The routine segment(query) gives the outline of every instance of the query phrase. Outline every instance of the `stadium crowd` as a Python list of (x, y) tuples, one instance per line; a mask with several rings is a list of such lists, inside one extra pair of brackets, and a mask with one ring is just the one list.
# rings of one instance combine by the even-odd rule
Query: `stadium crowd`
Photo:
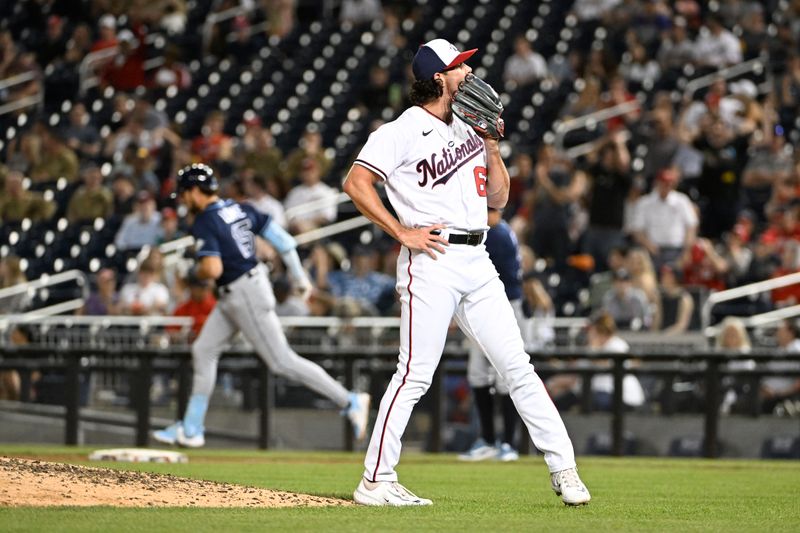
[[(514, 136), (515, 123), (508, 122), (507, 159), (512, 176), (511, 198), (504, 214), (521, 241), (525, 280), (535, 280), (543, 290), (527, 292), (532, 317), (587, 315), (601, 309), (609, 316), (595, 327), (610, 339), (616, 328), (659, 331), (671, 335), (699, 328), (698, 307), (708, 293), (798, 271), (800, 267), (800, 63), (800, 1), (578, 0), (563, 3), (574, 37), (567, 50), (538, 49), (537, 33), (529, 28), (508, 37), (495, 59), (502, 62), (497, 79), (487, 79), (503, 93), (528, 98), (545, 86), (565, 88), (567, 96), (553, 118), (561, 122), (622, 104), (639, 102), (635, 109), (572, 132), (556, 143), (556, 135)], [(157, 245), (184, 235), (187, 227), (170, 199), (177, 170), (194, 161), (212, 165), (223, 180), (224, 196), (251, 203), (297, 235), (354, 215), (352, 208), (335, 206), (342, 179), (358, 146), (344, 154), (314, 119), (297, 127), (267, 123), (253, 107), (236, 114), (223, 106), (191, 109), (192, 118), (170, 114), (163, 102), (200, 83), (198, 65), (228, 63), (244, 71), (320, 19), (320, 13), (300, 0), (221, 1), (145, 0), (32, 1), (6, 3), (0, 9), (0, 78), (23, 80), (0, 90), (0, 106), (11, 110), (2, 117), (0, 219), (3, 225), (1, 288), (51, 271), (58, 257), (94, 274), (97, 286), (82, 312), (90, 314), (187, 314), (202, 319), (214, 303), (211, 286), (165, 269)], [(398, 312), (393, 291), (396, 244), (376, 233), (365, 239), (349, 237), (320, 242), (306, 250), (305, 261), (317, 287), (308, 304), (295, 296), (276, 254), (266, 251), (282, 315), (390, 315)], [(337, 25), (367, 36), (362, 42), (377, 50), (404, 50), (433, 7), (424, 1), (342, 0)], [(400, 64), (380, 61), (351, 84), (363, 143), (369, 131), (402, 111), (411, 74)], [(758, 300), (743, 300), (716, 307), (719, 315), (744, 315), (800, 303), (800, 285), (775, 290)], [(760, 57), (763, 66), (730, 78), (719, 76), (693, 93), (685, 82)], [(251, 8), (212, 27), (207, 37), (195, 31), (209, 15), (240, 5)], [(81, 244), (77, 255), (66, 246), (44, 240), (48, 231)], [(298, 212), (297, 206), (325, 198), (331, 202), (317, 211)], [(5, 312), (25, 310), (30, 299), (3, 303)], [(276, 91), (295, 91), (273, 76)], [(145, 248), (146, 259), (130, 263)], [(550, 335), (533, 326), (531, 335)], [(23, 102), (43, 94), (32, 106)], [(567, 156), (577, 146), (581, 155)]]

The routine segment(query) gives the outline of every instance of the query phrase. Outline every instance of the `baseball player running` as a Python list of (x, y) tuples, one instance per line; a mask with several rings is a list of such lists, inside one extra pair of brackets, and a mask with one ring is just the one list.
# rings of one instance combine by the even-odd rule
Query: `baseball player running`
[(275, 374), (300, 382), (339, 405), (352, 424), (356, 439), (365, 437), (370, 400), (369, 394), (349, 392), (318, 365), (301, 357), (292, 350), (288, 343), (274, 309), (276, 302), (265, 266), (256, 258), (256, 236), (265, 239), (279, 252), (289, 272), (305, 293), (310, 293), (311, 285), (298, 257), (295, 240), (267, 215), (260, 213), (251, 206), (221, 199), (217, 196), (218, 182), (211, 168), (205, 165), (190, 165), (178, 173), (177, 191), (180, 199), (196, 217), (190, 230), (196, 241), (195, 245), (198, 262), (196, 274), (199, 278), (216, 280), (219, 295), (218, 302), (192, 346), (194, 374), (192, 392), (183, 419), (152, 435), (158, 442), (194, 448), (204, 446), (204, 421), (210, 397), (214, 387), (219, 357), (237, 331), (242, 331), (257, 353)]
[[(465, 461), (479, 461), (494, 459), (505, 462), (518, 460), (519, 455), (513, 445), (518, 416), (506, 384), (499, 376), (477, 343), (471, 341), (468, 355), (467, 378), (470, 385), (477, 410), (481, 436), (466, 453), (459, 455), (459, 459)], [(502, 218), (502, 211), (490, 207), (487, 221), (489, 228), (484, 245), (504, 287), (505, 293), (512, 306), (517, 323), (522, 331), (526, 320), (523, 305), (522, 273), (518, 242), (512, 229)], [(494, 419), (494, 400), (491, 388), (500, 398), (503, 423), (503, 439), (497, 446)]]
[[(503, 208), (508, 199), (509, 175), (500, 155), (498, 140), (503, 132), (500, 98), (483, 82), (473, 76), (465, 61), (478, 50), (460, 52), (448, 41), (436, 38), (417, 49), (412, 65), (415, 80), (409, 97), (413, 105), (397, 119), (373, 131), (350, 171), (343, 187), (361, 212), (402, 244), (397, 266), (397, 287), (401, 303), (400, 351), (397, 368), (382, 399), (367, 452), (363, 477), (354, 493), (355, 502), (366, 505), (430, 505), (432, 500), (418, 497), (399, 483), (395, 468), (400, 459), (401, 439), (414, 405), (428, 389), (442, 353), (448, 327), (453, 316), (464, 333), (478, 343), (507, 385), (511, 396), (538, 449), (542, 450), (551, 474), (551, 486), (567, 505), (587, 504), (591, 496), (577, 474), (573, 448), (563, 422), (525, 352), (520, 331), (501, 282), (483, 244), (487, 227), (487, 207)], [(383, 180), (397, 219), (383, 204), (374, 186)]]

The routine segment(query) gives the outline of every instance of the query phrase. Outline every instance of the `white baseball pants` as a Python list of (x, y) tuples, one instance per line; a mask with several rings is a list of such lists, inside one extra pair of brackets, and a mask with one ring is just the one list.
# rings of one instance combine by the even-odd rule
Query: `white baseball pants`
[[(504, 380), (499, 377), (494, 367), (478, 344), (474, 341), (470, 341), (470, 346), (468, 354), (467, 369), (467, 379), (470, 386), (474, 388), (487, 387), (494, 387), (498, 395), (508, 395), (508, 388)], [(522, 299), (510, 301), (518, 325), (522, 331), (526, 324), (526, 320), (522, 307)]]
[(429, 387), (441, 357), (449, 325), (453, 316), (464, 333), (479, 345), (508, 386), (510, 395), (537, 448), (542, 451), (550, 471), (554, 472), (575, 466), (574, 451), (564, 424), (525, 352), (517, 321), (502, 284), (484, 246), (451, 245), (436, 260), (425, 254), (403, 248), (398, 259), (397, 286), (401, 302), (400, 350), (397, 368), (382, 399), (366, 456), (364, 477), (371, 481), (397, 481), (395, 468), (399, 461), (401, 450), (401, 439), (414, 406)]

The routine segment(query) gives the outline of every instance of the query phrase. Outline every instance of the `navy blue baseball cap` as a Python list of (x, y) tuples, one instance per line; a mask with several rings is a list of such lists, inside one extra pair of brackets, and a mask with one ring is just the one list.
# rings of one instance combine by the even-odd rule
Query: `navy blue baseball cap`
[(435, 74), (456, 66), (470, 58), (478, 50), (477, 48), (461, 52), (451, 43), (444, 39), (434, 39), (422, 45), (416, 53), (412, 62), (412, 68), (414, 75), (417, 80), (432, 79)]

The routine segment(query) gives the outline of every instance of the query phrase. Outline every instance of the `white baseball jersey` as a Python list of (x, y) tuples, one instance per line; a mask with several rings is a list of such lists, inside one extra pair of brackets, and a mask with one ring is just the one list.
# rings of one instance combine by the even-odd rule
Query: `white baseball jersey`
[(455, 117), (449, 125), (420, 106), (412, 106), (396, 120), (383, 125), (372, 134), (354, 162), (378, 174), (386, 183), (387, 195), (401, 223), (407, 227), (422, 227), (435, 224), (444, 224), (450, 228), (470, 231), (487, 229), (487, 162), (484, 141), (465, 123)]

